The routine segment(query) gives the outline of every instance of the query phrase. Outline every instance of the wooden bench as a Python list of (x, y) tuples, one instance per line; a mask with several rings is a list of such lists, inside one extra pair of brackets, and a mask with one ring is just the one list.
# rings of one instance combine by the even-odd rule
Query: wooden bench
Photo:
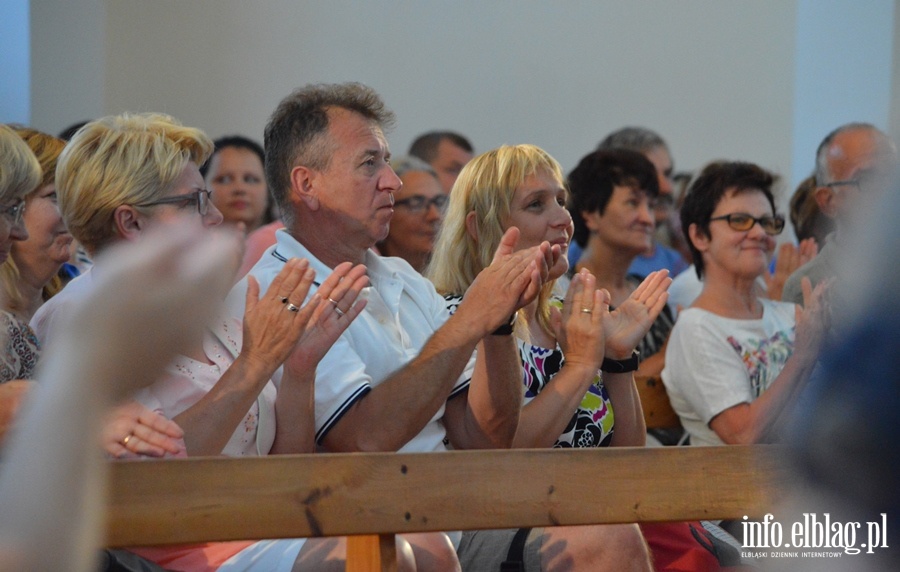
[(731, 446), (714, 448), (669, 447), (560, 450), (466, 451), (431, 454), (322, 454), (239, 459), (213, 458), (112, 463), (108, 531), (109, 546), (139, 546), (250, 539), (332, 536), (350, 536), (347, 570), (395, 570), (394, 534), (410, 532), (733, 518), (760, 516), (770, 509), (774, 492), (782, 488), (786, 475), (777, 448), (762, 446)]

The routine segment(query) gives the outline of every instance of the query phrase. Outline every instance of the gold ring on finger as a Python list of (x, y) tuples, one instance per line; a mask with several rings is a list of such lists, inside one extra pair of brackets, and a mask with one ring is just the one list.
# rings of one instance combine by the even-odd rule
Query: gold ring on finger
[(580, 311), (583, 313), (590, 314), (592, 314), (592, 310), (588, 308), (584, 308)]

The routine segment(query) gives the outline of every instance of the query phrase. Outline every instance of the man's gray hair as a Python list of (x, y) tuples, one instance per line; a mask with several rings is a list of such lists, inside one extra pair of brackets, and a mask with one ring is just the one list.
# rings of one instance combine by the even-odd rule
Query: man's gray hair
[(437, 172), (426, 162), (416, 156), (402, 156), (391, 159), (391, 166), (399, 178), (411, 172), (425, 172), (437, 178)]
[(660, 135), (653, 131), (642, 127), (625, 127), (611, 133), (598, 144), (597, 150), (606, 150), (617, 148), (630, 150), (645, 153), (658, 147), (669, 148)]
[(295, 91), (281, 101), (266, 125), (264, 134), (265, 148), (265, 171), (269, 191), (279, 206), (286, 223), (293, 219), (288, 199), (291, 185), (290, 176), (292, 169), (299, 164), (320, 171), (328, 168), (335, 145), (326, 137), (329, 125), (328, 110), (340, 108), (357, 113), (376, 124), (384, 131), (393, 124), (394, 114), (387, 109), (380, 97), (373, 89), (358, 83), (308, 85)]

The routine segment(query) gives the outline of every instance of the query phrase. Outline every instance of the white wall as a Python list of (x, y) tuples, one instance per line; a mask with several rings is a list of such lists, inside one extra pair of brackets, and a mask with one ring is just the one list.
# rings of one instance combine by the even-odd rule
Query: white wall
[(798, 7), (795, 90), (793, 119), (795, 160), (792, 177), (795, 184), (810, 174), (814, 167), (815, 152), (822, 139), (835, 128), (844, 123), (855, 121), (869, 122), (886, 131), (890, 128), (894, 15), (894, 0), (799, 0)]
[[(871, 116), (887, 121), (890, 106), (893, 0), (829, 0), (822, 11), (814, 0), (736, 2), (715, 0), (643, 0), (627, 3), (616, 0), (524, 1), (384, 1), (209, 0), (70, 0), (32, 0), (34, 36), (48, 37), (49, 47), (34, 53), (33, 123), (52, 132), (84, 117), (127, 110), (163, 110), (216, 136), (237, 131), (260, 139), (264, 123), (277, 102), (292, 89), (309, 82), (361, 81), (377, 89), (399, 118), (390, 140), (395, 153), (404, 153), (413, 137), (424, 130), (450, 128), (468, 135), (480, 151), (505, 143), (531, 142), (543, 146), (569, 169), (608, 132), (629, 123), (650, 126), (669, 140), (678, 168), (695, 168), (714, 158), (749, 159), (777, 171), (790, 180), (805, 169), (823, 128), (855, 116), (860, 105), (877, 107)], [(856, 44), (847, 61), (865, 58), (871, 65), (864, 71), (822, 76), (820, 50), (805, 48), (826, 28), (840, 53)], [(817, 107), (820, 95), (805, 87), (825, 83), (836, 87), (827, 107)], [(868, 80), (872, 93), (845, 83), (843, 78)], [(78, 19), (90, 38), (76, 34), (70, 20)], [(845, 21), (854, 23), (837, 30), (828, 28)]]
[[(117, 50), (116, 46), (107, 44), (105, 40), (106, 4), (103, 0), (31, 0), (32, 39), (31, 43), (32, 57), (32, 126), (55, 134), (77, 121), (95, 118), (108, 113), (105, 105), (106, 73), (105, 59), (107, 52)], [(126, 77), (118, 81), (130, 81)]]
[(30, 123), (30, 63), (29, 40), (30, 31), (29, 20), (28, 0), (5, 0), (0, 21), (0, 78), (4, 78), (0, 82), (0, 123)]

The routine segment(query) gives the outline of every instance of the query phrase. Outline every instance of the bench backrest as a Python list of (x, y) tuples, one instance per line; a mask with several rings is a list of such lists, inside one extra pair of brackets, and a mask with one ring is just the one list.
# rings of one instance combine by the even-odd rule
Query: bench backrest
[(207, 458), (160, 461), (117, 462), (112, 464), (108, 543), (114, 547), (247, 539), (382, 534), (428, 531), (729, 518), (763, 515), (784, 478), (777, 448), (758, 446), (732, 446), (712, 448), (689, 447), (558, 450), (470, 451), (435, 454), (321, 454), (241, 459)]

